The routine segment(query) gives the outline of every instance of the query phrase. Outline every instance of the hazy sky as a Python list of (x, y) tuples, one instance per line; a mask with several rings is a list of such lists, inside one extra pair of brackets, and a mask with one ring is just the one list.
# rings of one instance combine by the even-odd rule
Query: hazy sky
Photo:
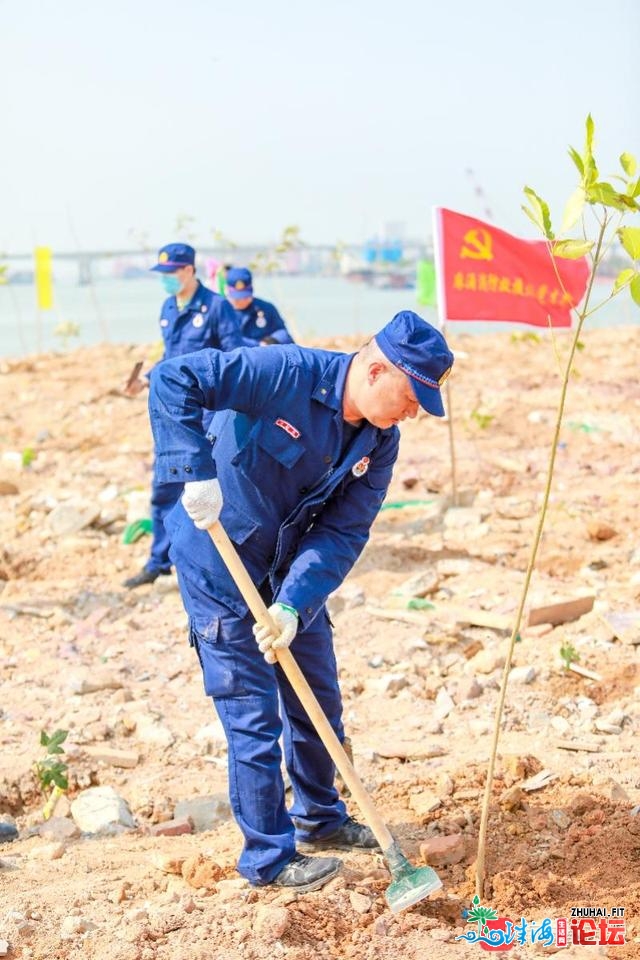
[(110, 0), (106, 4), (79, 0), (0, 0), (0, 63), (2, 130), (0, 157), (0, 252), (27, 251), (37, 242), (58, 249), (134, 246), (128, 231), (146, 232), (153, 248), (175, 238), (178, 215), (193, 215), (198, 242), (210, 241), (214, 227), (236, 241), (273, 241), (287, 224), (297, 224), (309, 242), (361, 241), (386, 221), (403, 221), (410, 236), (430, 236), (432, 205), (439, 204), (480, 216), (488, 205), (497, 224), (529, 237), (534, 231), (520, 210), (522, 185), (530, 184), (553, 204), (561, 205), (574, 186), (575, 171), (566, 153), (567, 144), (582, 147), (585, 114), (591, 110), (596, 124), (597, 154), (603, 171), (614, 172), (623, 149), (640, 156), (640, 86), (637, 49), (640, 26), (639, 0), (539, 0), (527, 3), (503, 0), (247, 0), (238, 4), (207, 0)]

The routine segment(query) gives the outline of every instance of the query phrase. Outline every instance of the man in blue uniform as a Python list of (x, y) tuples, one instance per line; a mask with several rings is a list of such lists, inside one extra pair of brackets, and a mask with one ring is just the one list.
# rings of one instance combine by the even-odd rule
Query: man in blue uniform
[[(173, 243), (160, 248), (157, 264), (152, 269), (160, 274), (163, 287), (169, 296), (164, 302), (160, 314), (160, 327), (164, 343), (163, 360), (207, 348), (230, 350), (244, 343), (234, 311), (224, 298), (205, 287), (196, 277), (195, 250), (189, 244)], [(170, 573), (169, 538), (164, 526), (164, 519), (180, 497), (183, 489), (183, 482), (160, 482), (154, 472), (151, 499), (153, 534), (149, 558), (140, 572), (124, 581), (123, 585), (130, 589), (152, 583), (161, 575)], [(136, 396), (148, 383), (148, 379), (138, 378), (124, 391), (130, 396)]]
[[(276, 661), (275, 649), (293, 644), (293, 653), (339, 739), (343, 740), (342, 707), (326, 599), (342, 582), (362, 550), (384, 498), (398, 453), (399, 421), (417, 416), (419, 405), (437, 417), (444, 414), (440, 390), (454, 359), (439, 331), (408, 310), (399, 314), (354, 356), (285, 344), (265, 350), (207, 351), (160, 364), (151, 377), (150, 416), (156, 444), (159, 479), (185, 483), (185, 493), (167, 519), (173, 559), (189, 621), (190, 640), (200, 659), (206, 693), (212, 698), (228, 739), (230, 804), (245, 840), (238, 871), (254, 885), (274, 884), (302, 891), (319, 888), (342, 866), (336, 857), (309, 857), (300, 853), (328, 848), (377, 848), (371, 830), (349, 817), (334, 785), (334, 765)], [(256, 625), (206, 530), (220, 517), (279, 629), (276, 636)], [(281, 733), (295, 801), (286, 810), (279, 741)], [(212, 443), (202, 430), (202, 410), (216, 411), (209, 427)]]
[(270, 302), (254, 297), (251, 271), (246, 268), (228, 267), (225, 275), (226, 295), (235, 310), (245, 342), (249, 345), (256, 342), (261, 345), (293, 343), (293, 339), (290, 335), (283, 320), (276, 307)]

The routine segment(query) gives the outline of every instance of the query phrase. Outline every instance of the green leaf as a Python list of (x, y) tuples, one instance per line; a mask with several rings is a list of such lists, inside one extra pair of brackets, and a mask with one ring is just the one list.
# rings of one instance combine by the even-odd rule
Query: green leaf
[(636, 227), (624, 227), (617, 231), (618, 235), (625, 250), (634, 261), (640, 259), (640, 228)]
[(585, 166), (585, 172), (584, 183), (587, 188), (596, 182), (598, 178), (598, 170), (594, 159), (590, 158), (588, 162)]
[(579, 661), (580, 657), (576, 650), (571, 643), (567, 641), (562, 644), (560, 648), (560, 656), (564, 662), (566, 670), (568, 669), (571, 663)]
[(627, 197), (618, 193), (611, 184), (604, 182), (596, 182), (587, 187), (586, 195), (587, 201), (591, 204), (599, 203), (620, 210), (626, 209), (627, 205)]
[(49, 742), (58, 746), (65, 741), (68, 735), (68, 731), (61, 729), (57, 729), (51, 737)]
[(66, 790), (68, 789), (68, 779), (66, 775), (66, 768), (58, 768), (52, 771), (52, 779), (53, 783), (61, 789)]
[(591, 155), (593, 151), (594, 123), (590, 113), (587, 115), (586, 123), (585, 155)]
[(50, 743), (49, 738), (47, 734), (44, 730), (42, 730), (40, 736), (40, 745), (42, 746), (46, 746)]
[(616, 278), (613, 289), (616, 293), (625, 286), (637, 275), (637, 271), (632, 268), (628, 268), (621, 271)]
[(533, 189), (529, 187), (525, 187), (524, 192), (527, 196), (531, 205), (531, 212), (526, 207), (522, 207), (527, 214), (539, 228), (547, 239), (554, 240), (554, 235), (551, 225), (549, 206), (542, 198), (537, 195)]
[(563, 240), (555, 241), (552, 247), (552, 253), (554, 257), (570, 259), (578, 259), (584, 256), (590, 252), (594, 245), (592, 241), (570, 240)]
[(584, 168), (583, 181), (586, 188), (597, 180), (598, 172), (593, 153), (594, 123), (589, 113), (586, 122), (586, 135), (584, 156), (583, 160), (584, 164)]
[(630, 285), (630, 289), (631, 295), (636, 304), (640, 307), (640, 275), (636, 275), (636, 277), (631, 281)]
[(634, 177), (637, 167), (637, 162), (634, 156), (626, 152), (620, 155), (620, 161), (622, 168), (629, 177)]
[(494, 418), (494, 415), (481, 413), (478, 409), (474, 409), (470, 414), (470, 418), (476, 422), (481, 429), (486, 429), (491, 423)]
[(561, 234), (569, 231), (577, 223), (581, 216), (585, 205), (586, 199), (584, 187), (581, 186), (576, 189), (567, 202), (560, 230)]
[(53, 772), (50, 770), (44, 770), (40, 777), (41, 785), (43, 789), (52, 784), (53, 777)]
[(576, 149), (572, 147), (569, 147), (569, 154), (577, 168), (579, 172), (581, 177), (584, 177), (584, 164), (582, 158)]
[(538, 218), (536, 214), (530, 209), (526, 205), (522, 204), (521, 208), (527, 216), (542, 233), (543, 228), (542, 223)]

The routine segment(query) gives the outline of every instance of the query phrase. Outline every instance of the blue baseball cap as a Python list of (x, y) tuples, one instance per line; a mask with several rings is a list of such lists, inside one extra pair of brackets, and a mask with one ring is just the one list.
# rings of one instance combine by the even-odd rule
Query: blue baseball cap
[(440, 331), (411, 311), (404, 311), (397, 314), (375, 337), (377, 345), (392, 364), (410, 378), (412, 387), (419, 403), (426, 411), (435, 416), (442, 417), (445, 413), (440, 389), (449, 375), (454, 361), (454, 357)]
[(226, 292), (227, 296), (233, 299), (243, 299), (249, 297), (253, 297), (252, 278), (251, 270), (244, 268), (230, 267), (226, 272)]
[(171, 273), (187, 265), (195, 266), (195, 249), (191, 246), (187, 244), (177, 243), (174, 243), (163, 246), (158, 253), (158, 262), (151, 270), (163, 273)]

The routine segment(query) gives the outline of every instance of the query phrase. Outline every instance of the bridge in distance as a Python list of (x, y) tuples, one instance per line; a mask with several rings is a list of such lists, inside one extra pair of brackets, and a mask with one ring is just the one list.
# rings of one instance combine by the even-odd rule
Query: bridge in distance
[[(199, 261), (212, 258), (222, 262), (231, 262), (244, 265), (257, 264), (263, 268), (270, 263), (271, 268), (289, 273), (314, 274), (339, 272), (341, 262), (345, 257), (354, 262), (361, 261), (365, 244), (361, 243), (338, 244), (302, 244), (280, 253), (271, 245), (252, 244), (238, 245), (231, 249), (218, 246), (196, 246)], [(155, 263), (156, 249), (115, 248), (107, 250), (76, 250), (62, 251), (52, 250), (53, 262), (72, 262), (77, 264), (79, 284), (84, 285), (92, 282), (96, 264), (106, 261), (123, 261), (132, 266), (147, 269)], [(0, 252), (0, 262), (17, 269), (24, 268), (26, 262), (33, 263), (33, 251), (23, 252)], [(404, 243), (403, 258), (405, 263), (414, 263), (417, 258), (425, 255), (425, 243), (420, 241)]]

